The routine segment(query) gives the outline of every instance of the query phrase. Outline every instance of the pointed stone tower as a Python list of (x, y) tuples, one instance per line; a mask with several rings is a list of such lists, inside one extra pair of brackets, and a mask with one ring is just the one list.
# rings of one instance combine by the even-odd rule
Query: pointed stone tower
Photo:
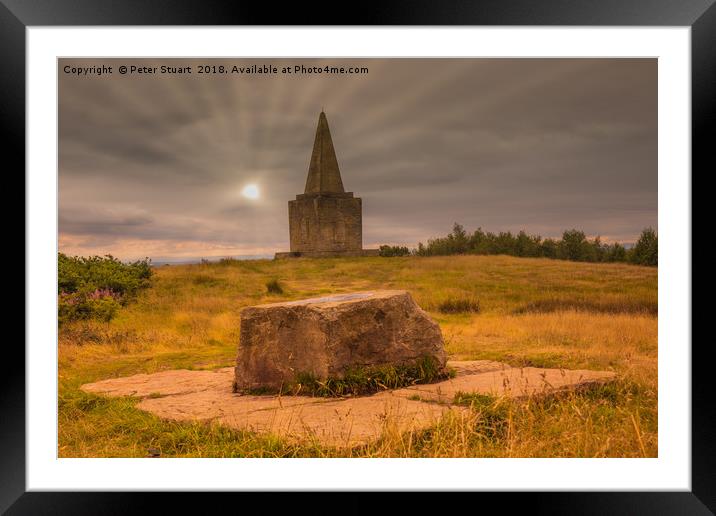
[(295, 200), (289, 201), (289, 217), (290, 253), (277, 253), (276, 258), (292, 256), (324, 257), (374, 255), (378, 250), (362, 250), (362, 204), (360, 198), (355, 198), (352, 192), (345, 192), (334, 147), (325, 113), (320, 112), (304, 193), (297, 195)]
[(335, 152), (326, 116), (322, 110), (319, 117), (309, 168), (307, 180), (304, 194), (339, 193), (345, 193)]

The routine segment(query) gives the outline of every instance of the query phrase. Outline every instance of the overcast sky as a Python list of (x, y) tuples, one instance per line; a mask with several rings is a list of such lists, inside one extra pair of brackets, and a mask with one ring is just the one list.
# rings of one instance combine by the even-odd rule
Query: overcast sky
[[(318, 115), (325, 108), (346, 190), (363, 199), (363, 247), (375, 247), (383, 243), (412, 245), (449, 232), (455, 221), (469, 229), (526, 231), (552, 238), (573, 227), (611, 241), (633, 242), (645, 226), (657, 227), (657, 61), (653, 59), (441, 59), (119, 60), (75, 59), (59, 61), (59, 249), (72, 255), (111, 254), (127, 260), (148, 256), (156, 261), (274, 253), (289, 250), (287, 202), (304, 189)], [(368, 74), (340, 75), (312, 74), (197, 74), (199, 64), (234, 66), (273, 64), (278, 67), (298, 65), (368, 66)], [(116, 72), (121, 64), (193, 66), (192, 75), (120, 74)], [(113, 65), (113, 74), (81, 76), (63, 73), (64, 66), (84, 66)], [(260, 193), (258, 200), (241, 196), (243, 187), (255, 183)]]

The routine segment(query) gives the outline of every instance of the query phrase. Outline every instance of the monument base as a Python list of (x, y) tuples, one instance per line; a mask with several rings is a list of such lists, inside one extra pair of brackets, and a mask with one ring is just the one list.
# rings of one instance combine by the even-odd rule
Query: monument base
[(345, 251), (301, 252), (276, 252), (274, 259), (301, 258), (323, 258), (346, 257), (366, 257), (379, 256), (379, 249), (365, 249), (357, 251)]

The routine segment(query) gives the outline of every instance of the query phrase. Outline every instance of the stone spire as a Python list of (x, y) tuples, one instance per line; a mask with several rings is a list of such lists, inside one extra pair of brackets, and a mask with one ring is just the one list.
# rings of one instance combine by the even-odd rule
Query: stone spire
[(345, 193), (336, 156), (325, 112), (321, 111), (318, 122), (305, 190), (305, 194), (330, 193)]

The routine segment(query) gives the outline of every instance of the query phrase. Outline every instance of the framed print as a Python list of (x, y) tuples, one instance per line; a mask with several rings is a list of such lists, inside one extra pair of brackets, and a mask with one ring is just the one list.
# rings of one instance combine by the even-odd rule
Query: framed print
[[(716, 11), (711, 2), (575, 4), (481, 3), (455, 9), (426, 3), (388, 4), (360, 11), (350, 21), (255, 7), (186, 2), (147, 5), (3, 1), (2, 12), (3, 105), (9, 153), (26, 173), (26, 346), (5, 378), (1, 507), (11, 514), (42, 513), (61, 506), (72, 513), (163, 503), (142, 491), (527, 491), (520, 499), (537, 510), (630, 513), (637, 511), (706, 514), (714, 510), (712, 419), (704, 344), (692, 343), (692, 170), (714, 168), (706, 134), (713, 123)], [(80, 491), (101, 491), (79, 505)]]

